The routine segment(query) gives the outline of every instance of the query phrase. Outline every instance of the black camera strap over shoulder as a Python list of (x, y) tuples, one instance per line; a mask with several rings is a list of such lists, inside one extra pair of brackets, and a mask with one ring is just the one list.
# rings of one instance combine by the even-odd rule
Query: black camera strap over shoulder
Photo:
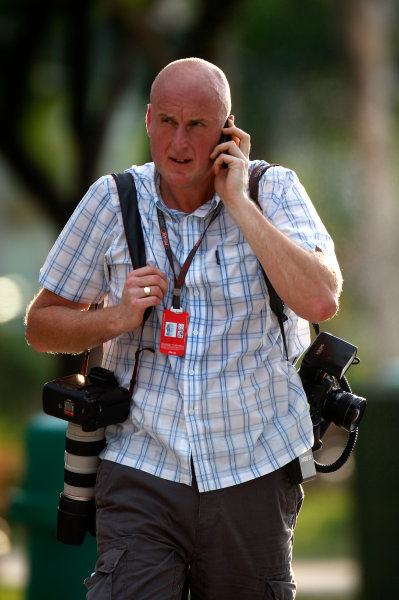
[[(275, 290), (268, 277), (263, 267), (261, 267), (269, 295), (269, 301), (271, 309), (277, 317), (282, 337), (287, 360), (289, 360), (288, 350), (284, 328), (284, 323), (288, 318), (284, 311), (285, 305)], [(270, 168), (279, 165), (271, 164), (262, 164), (255, 168), (251, 174), (249, 181), (249, 189), (252, 200), (261, 208), (258, 199), (259, 182), (263, 174)]]
[[(111, 173), (117, 186), (121, 211), (126, 239), (133, 268), (136, 269), (146, 265), (146, 260), (144, 239), (141, 224), (141, 217), (138, 209), (136, 188), (134, 178), (130, 173), (121, 173), (117, 174)], [(144, 314), (144, 322), (150, 316), (151, 308), (147, 308)]]
[(138, 209), (136, 188), (133, 176), (129, 173), (121, 173), (117, 174), (111, 173), (117, 186), (123, 221), (125, 233), (128, 245), (129, 252), (133, 268), (143, 267), (146, 263), (144, 240), (141, 225), (141, 218)]
[[(146, 265), (145, 247), (140, 214), (138, 209), (136, 188), (133, 175), (129, 173), (121, 173), (117, 174), (111, 173), (114, 179), (117, 187), (124, 229), (133, 269), (137, 269)], [(154, 353), (154, 349), (149, 347), (142, 348), (142, 336), (145, 323), (151, 312), (151, 306), (145, 310), (140, 335), (139, 344), (135, 354), (135, 363), (129, 389), (130, 394), (132, 397), (137, 377), (139, 356), (142, 351), (148, 350)]]
[[(285, 304), (278, 295), (271, 283), (262, 266), (262, 269), (269, 295), (270, 300), (269, 300), (271, 309), (277, 317), (281, 332), (287, 359), (288, 361), (288, 351), (284, 327), (284, 323), (288, 318), (284, 312)], [(262, 176), (270, 167), (280, 166), (277, 164), (261, 164), (252, 171), (249, 181), (249, 186), (250, 196), (259, 207), (258, 194), (259, 183)], [(317, 336), (320, 332), (320, 328), (318, 323), (311, 323)]]
[[(146, 265), (146, 261), (144, 239), (141, 224), (141, 217), (138, 209), (136, 188), (133, 176), (129, 173), (123, 173), (117, 174), (111, 173), (117, 186), (125, 235), (133, 268), (139, 268)], [(139, 348), (136, 353), (136, 362), (130, 388), (132, 394), (137, 375), (138, 363), (138, 355), (140, 352), (143, 327), (142, 327), (140, 338)], [(81, 370), (81, 374), (86, 375), (88, 368), (90, 353), (89, 349), (85, 354)], [(143, 326), (150, 314), (152, 308), (147, 308), (144, 314)], [(92, 308), (96, 310), (98, 306), (96, 303)], [(154, 350), (149, 348), (152, 352)]]

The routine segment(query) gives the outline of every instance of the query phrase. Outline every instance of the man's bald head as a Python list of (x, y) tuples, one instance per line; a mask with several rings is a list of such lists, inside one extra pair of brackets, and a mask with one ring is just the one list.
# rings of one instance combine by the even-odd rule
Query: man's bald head
[(202, 59), (196, 58), (185, 58), (170, 63), (158, 74), (153, 83), (151, 90), (150, 103), (152, 104), (156, 103), (159, 94), (169, 91), (176, 93), (180, 90), (183, 95), (187, 89), (201, 89), (215, 96), (215, 100), (220, 106), (225, 118), (229, 117), (231, 110), (231, 100), (230, 87), (226, 77), (222, 70), (215, 65)]

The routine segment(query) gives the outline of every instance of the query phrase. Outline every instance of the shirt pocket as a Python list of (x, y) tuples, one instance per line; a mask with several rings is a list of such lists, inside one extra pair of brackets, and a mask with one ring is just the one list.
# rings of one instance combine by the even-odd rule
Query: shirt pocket
[(236, 316), (245, 314), (258, 313), (264, 308), (267, 292), (260, 263), (247, 242), (238, 242), (234, 243), (222, 243), (218, 244), (216, 252), (218, 267), (218, 276), (212, 286), (212, 301), (214, 307), (221, 304), (227, 308), (227, 312)]

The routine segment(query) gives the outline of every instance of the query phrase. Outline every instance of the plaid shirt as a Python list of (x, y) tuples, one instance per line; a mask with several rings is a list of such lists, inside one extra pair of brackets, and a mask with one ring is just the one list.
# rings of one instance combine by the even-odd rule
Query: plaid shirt
[[(216, 196), (191, 214), (168, 209), (159, 195), (158, 176), (152, 163), (128, 169), (134, 174), (145, 241), (147, 261), (165, 271), (171, 283), (163, 303), (153, 310), (144, 328), (143, 345), (154, 347), (155, 353), (141, 352), (139, 371), (129, 420), (107, 428), (108, 444), (101, 457), (171, 480), (191, 484), (190, 460), (192, 456), (200, 491), (208, 491), (241, 483), (266, 474), (285, 465), (312, 445), (312, 426), (305, 395), (295, 367), (286, 360), (278, 322), (270, 309), (268, 294), (259, 263), (240, 230), (224, 208), (208, 229), (189, 269), (182, 290), (181, 305), (189, 314), (187, 345), (184, 357), (165, 355), (158, 351), (163, 309), (170, 308), (173, 289), (173, 275), (162, 243), (156, 212), (157, 204), (164, 213), (177, 271), (204, 230), (220, 199)], [(87, 303), (104, 302), (109, 306), (119, 304), (126, 277), (131, 267), (115, 184), (112, 176), (104, 176), (94, 183), (80, 203), (53, 247), (41, 271), (40, 282), (47, 289), (69, 300)], [(334, 253), (333, 244), (304, 189), (293, 172), (282, 167), (273, 167), (260, 179), (259, 200), (265, 214), (280, 230), (303, 247), (312, 250), (317, 246), (330, 255)], [(140, 330), (134, 330), (105, 343), (103, 366), (114, 371), (121, 385), (129, 387)], [(309, 326), (287, 308), (285, 328), (291, 361), (300, 355), (309, 344)], [(251, 161), (250, 172), (260, 162)]]

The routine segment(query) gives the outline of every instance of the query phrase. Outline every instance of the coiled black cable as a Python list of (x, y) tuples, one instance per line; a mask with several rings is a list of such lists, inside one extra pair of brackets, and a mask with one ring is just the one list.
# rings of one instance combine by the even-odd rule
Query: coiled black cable
[[(337, 460), (329, 464), (321, 464), (315, 460), (315, 467), (317, 472), (324, 473), (331, 473), (340, 469), (349, 459), (355, 447), (358, 437), (358, 427), (353, 431), (349, 432), (348, 441), (342, 453)], [(342, 389), (350, 393), (352, 392), (348, 381), (344, 376), (338, 381)], [(325, 422), (322, 424), (323, 433), (320, 437), (326, 432), (330, 424), (331, 423)]]

